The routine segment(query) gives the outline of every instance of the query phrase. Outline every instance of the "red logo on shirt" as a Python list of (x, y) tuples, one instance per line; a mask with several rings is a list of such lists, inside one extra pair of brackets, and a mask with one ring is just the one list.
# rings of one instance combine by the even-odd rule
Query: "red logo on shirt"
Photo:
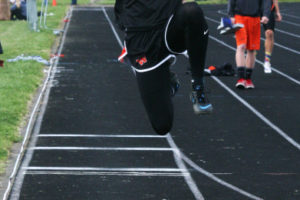
[(143, 66), (146, 62), (147, 64), (147, 59), (145, 55), (144, 57), (137, 59), (136, 58), (136, 63), (139, 63), (140, 66)]

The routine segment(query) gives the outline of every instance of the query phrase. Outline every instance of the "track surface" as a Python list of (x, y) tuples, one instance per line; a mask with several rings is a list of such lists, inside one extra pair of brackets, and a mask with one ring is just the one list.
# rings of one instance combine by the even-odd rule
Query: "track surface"
[[(227, 200), (259, 199), (294, 200), (300, 199), (300, 120), (299, 116), (300, 84), (300, 30), (299, 16), (300, 4), (281, 4), (284, 22), (278, 23), (276, 34), (276, 42), (282, 46), (275, 46), (272, 61), (273, 67), (285, 75), (274, 72), (270, 75), (264, 74), (262, 66), (257, 62), (253, 77), (256, 90), (235, 90), (236, 77), (207, 77), (206, 82), (211, 93), (209, 97), (214, 107), (214, 114), (207, 116), (194, 116), (188, 96), (190, 91), (189, 76), (185, 74), (187, 59), (181, 55), (173, 69), (178, 74), (182, 84), (179, 92), (174, 99), (175, 115), (174, 126), (169, 136), (160, 137), (155, 134), (150, 126), (139, 96), (134, 76), (128, 67), (117, 62), (120, 46), (110, 26), (108, 18), (113, 21), (112, 8), (74, 8), (63, 45), (62, 53), (64, 57), (59, 59), (48, 100), (44, 106), (45, 112), (41, 111), (27, 152), (12, 192), (9, 199), (34, 200), (100, 199), (107, 200), (140, 200), (144, 199), (163, 200), (187, 200), (194, 199)], [(227, 61), (234, 64), (235, 42), (233, 37), (219, 35), (216, 28), (222, 13), (217, 11), (225, 12), (227, 6), (203, 6), (210, 29), (210, 37), (206, 65), (220, 65)], [(256, 58), (263, 62), (263, 47)], [(177, 147), (181, 150), (182, 154), (178, 153)], [(117, 31), (118, 37), (123, 35)]]

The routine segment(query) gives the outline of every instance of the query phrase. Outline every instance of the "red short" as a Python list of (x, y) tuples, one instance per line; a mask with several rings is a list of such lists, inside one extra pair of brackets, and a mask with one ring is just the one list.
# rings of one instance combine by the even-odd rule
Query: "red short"
[(260, 36), (261, 32), (260, 17), (251, 17), (247, 16), (235, 15), (235, 23), (239, 23), (244, 25), (244, 28), (239, 29), (235, 34), (236, 38), (236, 42), (237, 46), (239, 46), (245, 44), (247, 49), (250, 50), (259, 50), (260, 48)]

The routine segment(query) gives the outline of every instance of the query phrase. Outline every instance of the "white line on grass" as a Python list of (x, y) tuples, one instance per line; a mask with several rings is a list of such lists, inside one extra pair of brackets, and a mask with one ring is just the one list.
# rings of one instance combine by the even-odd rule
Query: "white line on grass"
[[(51, 59), (51, 64), (46, 78), (44, 82), (40, 93), (36, 101), (33, 109), (30, 115), (30, 117), (27, 125), (26, 130), (22, 144), (17, 158), (14, 166), (12, 174), (11, 174), (7, 188), (4, 194), (3, 200), (6, 200), (12, 188), (13, 183), (17, 174), (23, 156), (24, 154), (26, 144), (27, 145), (29, 137), (30, 137), (31, 130), (33, 126), (35, 117), (36, 117), (38, 108), (39, 108), (41, 101), (45, 93), (48, 83), (52, 80), (51, 77), (52, 70), (56, 67), (59, 57), (59, 56), (58, 56)], [(65, 30), (62, 40), (63, 42), (65, 39), (66, 31)], [(62, 45), (58, 52), (58, 55), (60, 55), (62, 50)], [(69, 23), (69, 21), (66, 26), (66, 30), (68, 29)]]
[[(70, 20), (66, 23), (64, 34), (63, 34), (60, 46), (58, 50), (58, 56), (53, 58), (55, 58), (50, 67), (48, 71), (47, 77), (44, 82), (43, 87), (36, 102), (33, 110), (31, 114), (30, 119), (27, 125), (26, 133), (24, 137), (22, 146), (16, 162), (14, 168), (13, 172), (11, 175), (10, 179), (9, 184), (5, 193), (4, 196), (3, 200), (7, 200), (7, 199), (12, 188), (13, 182), (14, 182), (19, 168), (21, 163), (21, 159), (24, 155), (25, 149), (24, 147), (26, 146), (34, 123), (36, 123), (35, 130), (39, 129), (41, 125), (41, 119), (43, 115), (48, 101), (51, 84), (53, 80), (58, 62), (59, 60), (59, 55), (61, 54), (63, 46), (72, 16), (72, 10), (73, 8), (71, 7), (69, 12), (68, 12), (67, 16)], [(13, 194), (10, 199), (15, 200), (19, 199), (21, 188), (24, 177), (23, 173), (20, 173), (20, 177), (18, 182), (15, 187), (16, 187), (16, 194)], [(28, 166), (30, 160), (32, 155), (31, 153), (28, 153), (23, 162), (23, 165)], [(40, 120), (34, 121), (34, 116), (37, 115)], [(33, 144), (37, 141), (33, 139), (32, 144)], [(41, 110), (38, 114), (38, 109), (40, 107)], [(43, 103), (41, 107), (40, 106), (40, 105), (43, 99)]]

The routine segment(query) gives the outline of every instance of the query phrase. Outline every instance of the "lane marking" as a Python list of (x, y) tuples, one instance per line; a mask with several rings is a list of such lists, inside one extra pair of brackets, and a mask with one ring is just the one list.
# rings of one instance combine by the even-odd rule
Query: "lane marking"
[(76, 7), (72, 10), (75, 11), (98, 11), (96, 12), (101, 11), (102, 11), (101, 7), (98, 8), (96, 7), (84, 8)]
[(255, 200), (263, 200), (263, 199), (245, 191), (233, 185), (222, 180), (211, 173), (210, 173), (202, 168), (196, 164), (191, 160), (187, 157), (186, 157), (184, 153), (180, 152), (183, 160), (189, 165), (197, 171), (202, 174), (213, 180), (218, 183), (224, 186), (245, 196)]
[(152, 147), (154, 148), (148, 147), (67, 147), (63, 146), (53, 147), (43, 147), (39, 146), (37, 147), (32, 147), (29, 149), (34, 150), (45, 150), (49, 151), (54, 150), (72, 150), (70, 151), (77, 150), (85, 150), (90, 151), (88, 150), (97, 151), (172, 151), (175, 149), (169, 148), (162, 148)]
[(95, 138), (166, 138), (166, 136), (154, 135), (117, 135), (111, 134), (113, 135), (105, 134), (100, 134), (102, 135), (94, 134), (39, 134), (38, 137), (78, 137)]
[(281, 15), (286, 16), (297, 19), (300, 19), (300, 17), (298, 16), (293, 15), (284, 13), (281, 12)]
[(275, 31), (288, 35), (293, 37), (300, 38), (300, 35), (292, 33), (279, 29), (275, 28)]
[[(226, 90), (234, 97), (239, 101), (251, 111), (264, 122), (274, 130), (281, 136), (291, 144), (299, 150), (300, 150), (300, 144), (298, 143), (292, 138), (277, 126), (273, 123), (257, 110), (246, 101), (242, 98), (236, 93), (232, 90), (219, 79), (217, 77), (213, 76), (210, 77), (215, 80), (218, 84)], [(186, 58), (188, 58), (188, 55), (185, 55)]]
[(186, 176), (186, 173), (183, 174), (181, 173), (159, 172), (146, 172), (148, 171), (140, 172), (116, 172), (112, 171), (110, 172), (108, 171), (104, 172), (98, 171), (100, 172), (86, 171), (26, 171), (25, 174), (32, 175), (60, 175), (79, 176), (148, 176), (146, 177), (151, 176), (170, 177), (179, 177)]
[[(53, 79), (58, 62), (60, 57), (58, 56), (57, 57), (53, 57), (50, 61), (51, 64), (49, 70), (48, 68), (48, 73), (43, 85), (40, 93), (36, 101), (28, 122), (26, 129), (26, 130), (22, 144), (18, 155), (11, 175), (9, 180), (8, 185), (3, 197), (3, 200), (7, 200), (10, 193), (19, 169), (25, 150), (25, 146), (27, 145), (33, 125), (35, 121), (35, 116), (38, 115), (38, 109), (40, 106), (42, 98), (44, 99), (48, 99), (47, 93), (49, 93), (48, 88), (49, 90), (49, 85)], [(60, 47), (59, 47), (57, 55), (61, 54), (63, 46), (72, 16), (72, 8), (71, 6), (70, 10), (67, 15), (70, 20), (66, 23), (65, 30), (63, 34)], [(20, 184), (19, 182), (18, 186), (17, 191), (19, 193), (21, 188), (20, 189), (24, 177), (21, 172)], [(18, 193), (11, 198), (11, 200), (15, 199), (18, 199), (19, 194)]]
[[(38, 166), (31, 166), (29, 167), (25, 167), (22, 169), (28, 170), (26, 171), (33, 170), (54, 171), (111, 171), (130, 172), (181, 172), (183, 171), (177, 168), (112, 168), (94, 167), (58, 167), (50, 166), (46, 167)], [(189, 171), (184, 171), (184, 173), (187, 173)]]
[[(274, 45), (284, 49), (286, 50), (294, 53), (300, 55), (300, 51), (298, 51), (294, 49), (288, 47), (277, 43), (278, 42), (274, 42)], [(208, 20), (213, 22), (219, 24), (219, 22), (211, 18), (206, 16), (205, 18), (208, 19)], [(265, 39), (261, 37), (259, 38), (264, 41), (265, 41)]]
[[(188, 171), (185, 164), (182, 159), (180, 151), (172, 138), (170, 133), (168, 133), (167, 136), (167, 140), (172, 149), (175, 149), (173, 153), (175, 161), (177, 165), (180, 169), (183, 172)], [(199, 190), (197, 186), (190, 173), (188, 173), (185, 177), (184, 175), (185, 180), (187, 183), (189, 187), (194, 195), (195, 199), (200, 200), (204, 200), (204, 198), (200, 191)]]
[(113, 25), (109, 17), (106, 12), (105, 8), (103, 7), (102, 6), (102, 10), (107, 20), (108, 21), (111, 28), (117, 40), (119, 45), (121, 48), (121, 49), (123, 48), (123, 44), (119, 36), (118, 35), (118, 34)]
[(220, 80), (217, 77), (213, 76), (211, 77), (222, 87), (226, 90), (234, 97), (239, 101), (251, 111), (264, 122), (274, 130), (287, 141), (299, 150), (300, 150), (300, 144), (298, 143), (282, 130), (277, 126), (274, 124), (262, 114), (252, 106), (246, 101), (233, 91)]
[(284, 20), (281, 20), (281, 22), (295, 26), (300, 27), (300, 24), (288, 21)]
[[(189, 172), (188, 175), (183, 177), (185, 180), (194, 196), (197, 200), (204, 200), (203, 196), (202, 195), (194, 181), (191, 176)], [(175, 160), (177, 165), (180, 169), (181, 173), (182, 172), (187, 169), (186, 168), (184, 162), (183, 163), (178, 153), (178, 149), (173, 151)], [(103, 6), (103, 12), (105, 16), (108, 21), (111, 28), (122, 50), (123, 46), (119, 36), (115, 30), (115, 29), (111, 21), (106, 12), (105, 8)], [(169, 143), (169, 139), (169, 133), (167, 137)]]
[[(290, 51), (296, 54), (300, 55), (300, 51), (295, 50), (291, 48), (287, 47), (276, 42), (274, 42), (274, 45), (279, 47), (288, 51)], [(265, 41), (266, 39), (261, 37), (261, 40)]]

